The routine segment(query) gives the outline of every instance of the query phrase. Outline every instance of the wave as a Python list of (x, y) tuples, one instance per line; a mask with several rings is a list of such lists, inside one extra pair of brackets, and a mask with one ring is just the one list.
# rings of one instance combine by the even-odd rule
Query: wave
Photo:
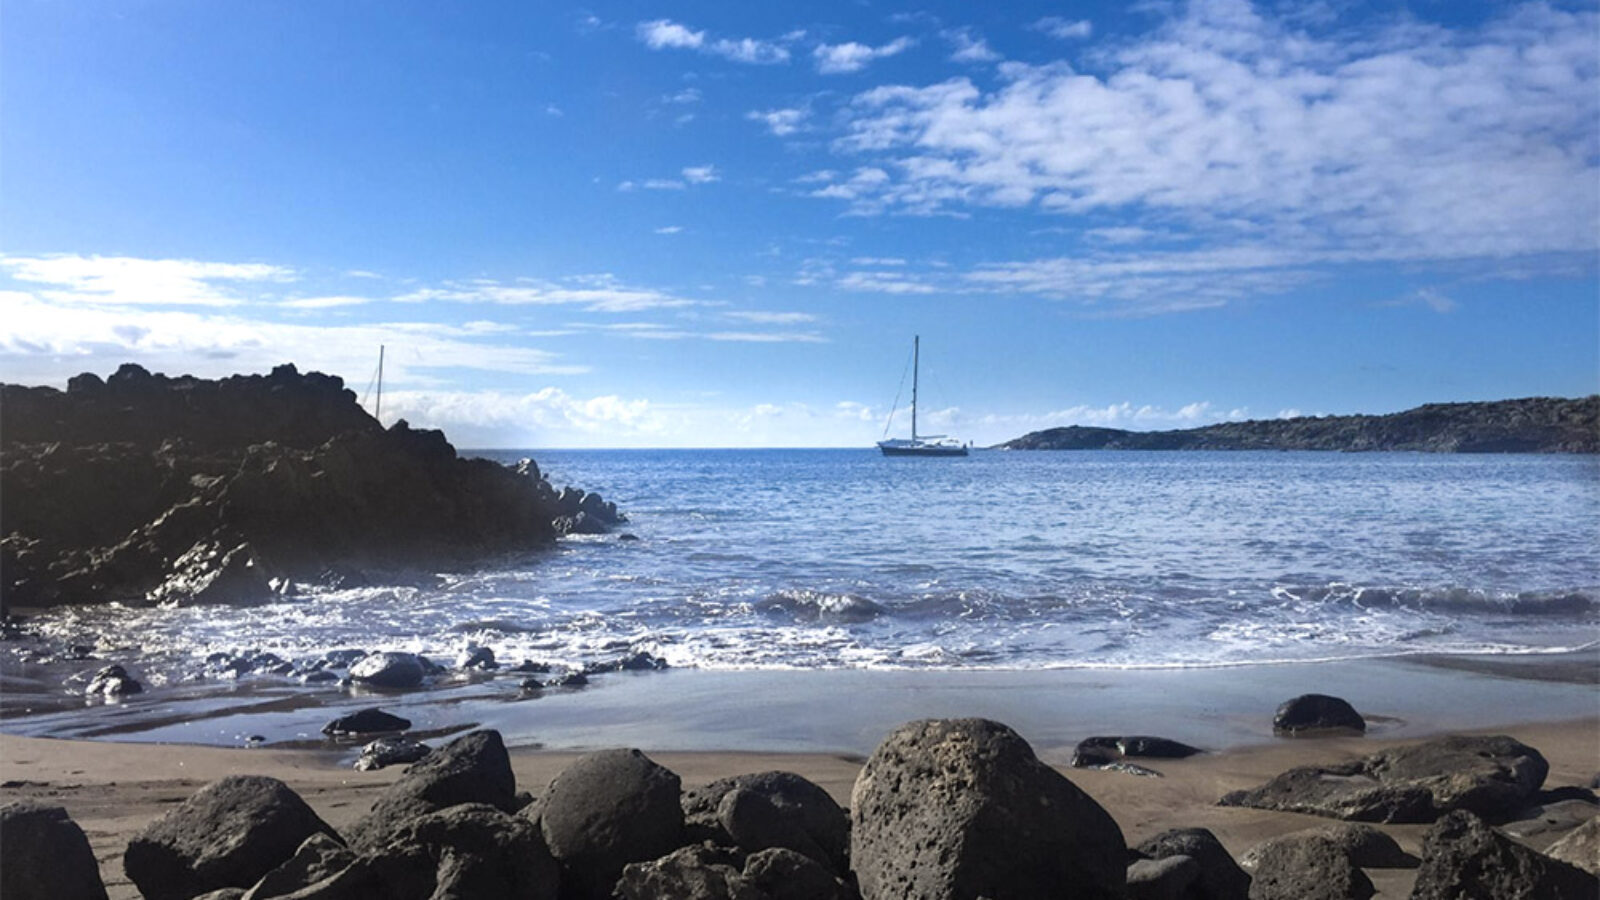
[(1511, 592), (1501, 592), (1462, 587), (1426, 588), (1379, 586), (1362, 586), (1336, 582), (1320, 585), (1274, 585), (1272, 595), (1280, 601), (1351, 606), (1360, 609), (1399, 609), (1429, 612), (1498, 615), (1594, 617), (1600, 610), (1600, 588)]
[(790, 616), (799, 621), (854, 623), (868, 622), (887, 614), (889, 610), (876, 602), (856, 595), (830, 593), (808, 590), (775, 592), (755, 604), (756, 609), (769, 614), (782, 614)]

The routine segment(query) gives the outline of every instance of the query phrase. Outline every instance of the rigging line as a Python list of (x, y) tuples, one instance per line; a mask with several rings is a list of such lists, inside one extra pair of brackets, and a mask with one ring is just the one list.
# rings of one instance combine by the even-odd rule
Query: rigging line
[(363, 408), (367, 408), (373, 387), (377, 380), (379, 370), (375, 368), (363, 393), (361, 404)]
[(891, 410), (886, 422), (883, 437), (886, 439), (892, 426), (893, 418), (904, 390), (907, 373), (910, 371), (912, 364), (912, 356), (908, 356), (902, 374), (900, 381)]

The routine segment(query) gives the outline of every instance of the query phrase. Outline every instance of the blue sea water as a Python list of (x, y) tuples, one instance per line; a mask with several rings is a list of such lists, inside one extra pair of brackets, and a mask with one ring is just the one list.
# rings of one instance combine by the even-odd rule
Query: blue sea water
[(298, 659), (341, 647), (415, 650), (449, 661), (469, 642), (491, 647), (502, 661), (537, 660), (572, 666), (644, 649), (682, 668), (953, 668), (1174, 667), (1322, 660), (1428, 652), (1524, 653), (1585, 647), (1600, 638), (1600, 460), (1591, 457), (1301, 453), (977, 452), (965, 459), (886, 459), (868, 450), (546, 451), (479, 451), (502, 462), (532, 455), (555, 484), (581, 485), (619, 503), (637, 542), (611, 536), (566, 538), (556, 548), (428, 583), (329, 591), (256, 609), (64, 610), (42, 626), (63, 638), (92, 633), (101, 646), (136, 651), (147, 674), (178, 679), (199, 669), (208, 654), (250, 648)]

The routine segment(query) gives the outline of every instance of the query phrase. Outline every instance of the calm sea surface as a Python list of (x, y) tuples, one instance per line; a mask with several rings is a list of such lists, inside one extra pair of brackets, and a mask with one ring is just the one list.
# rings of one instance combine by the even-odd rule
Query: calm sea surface
[(68, 610), (51, 615), (44, 630), (62, 638), (90, 634), (104, 646), (135, 649), (147, 677), (181, 679), (213, 652), (257, 649), (295, 660), (342, 647), (422, 651), (448, 663), (470, 642), (490, 646), (501, 660), (580, 664), (645, 649), (678, 666), (716, 669), (838, 667), (939, 668), (1164, 667), (1319, 660), (1438, 651), (1513, 653), (1581, 647), (1600, 639), (1600, 464), (1593, 457), (1284, 453), (976, 452), (967, 459), (885, 459), (870, 450), (484, 451), (500, 461), (532, 455), (554, 482), (598, 490), (625, 510), (635, 542), (608, 537), (567, 539), (552, 550), (476, 572), (448, 574), (436, 585), (334, 591), (258, 609)]

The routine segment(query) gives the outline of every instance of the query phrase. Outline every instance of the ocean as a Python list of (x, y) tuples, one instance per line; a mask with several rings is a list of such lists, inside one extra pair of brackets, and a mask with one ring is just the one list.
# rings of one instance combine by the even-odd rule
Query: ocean
[(487, 646), (506, 664), (530, 660), (574, 667), (644, 650), (680, 669), (1156, 669), (1342, 660), (1425, 653), (1528, 654), (1591, 647), (1600, 637), (1600, 459), (1568, 456), (1291, 453), (1035, 452), (979, 451), (964, 459), (888, 459), (864, 450), (547, 450), (474, 452), (504, 462), (531, 455), (556, 485), (578, 485), (616, 501), (631, 521), (609, 536), (567, 538), (548, 551), (413, 583), (324, 591), (266, 607), (155, 609), (85, 608), (55, 611), (34, 623), (40, 633), (63, 642), (87, 642), (159, 685), (206, 679), (212, 655), (258, 650), (296, 661), (341, 648), (410, 650), (449, 665), (468, 644)]

